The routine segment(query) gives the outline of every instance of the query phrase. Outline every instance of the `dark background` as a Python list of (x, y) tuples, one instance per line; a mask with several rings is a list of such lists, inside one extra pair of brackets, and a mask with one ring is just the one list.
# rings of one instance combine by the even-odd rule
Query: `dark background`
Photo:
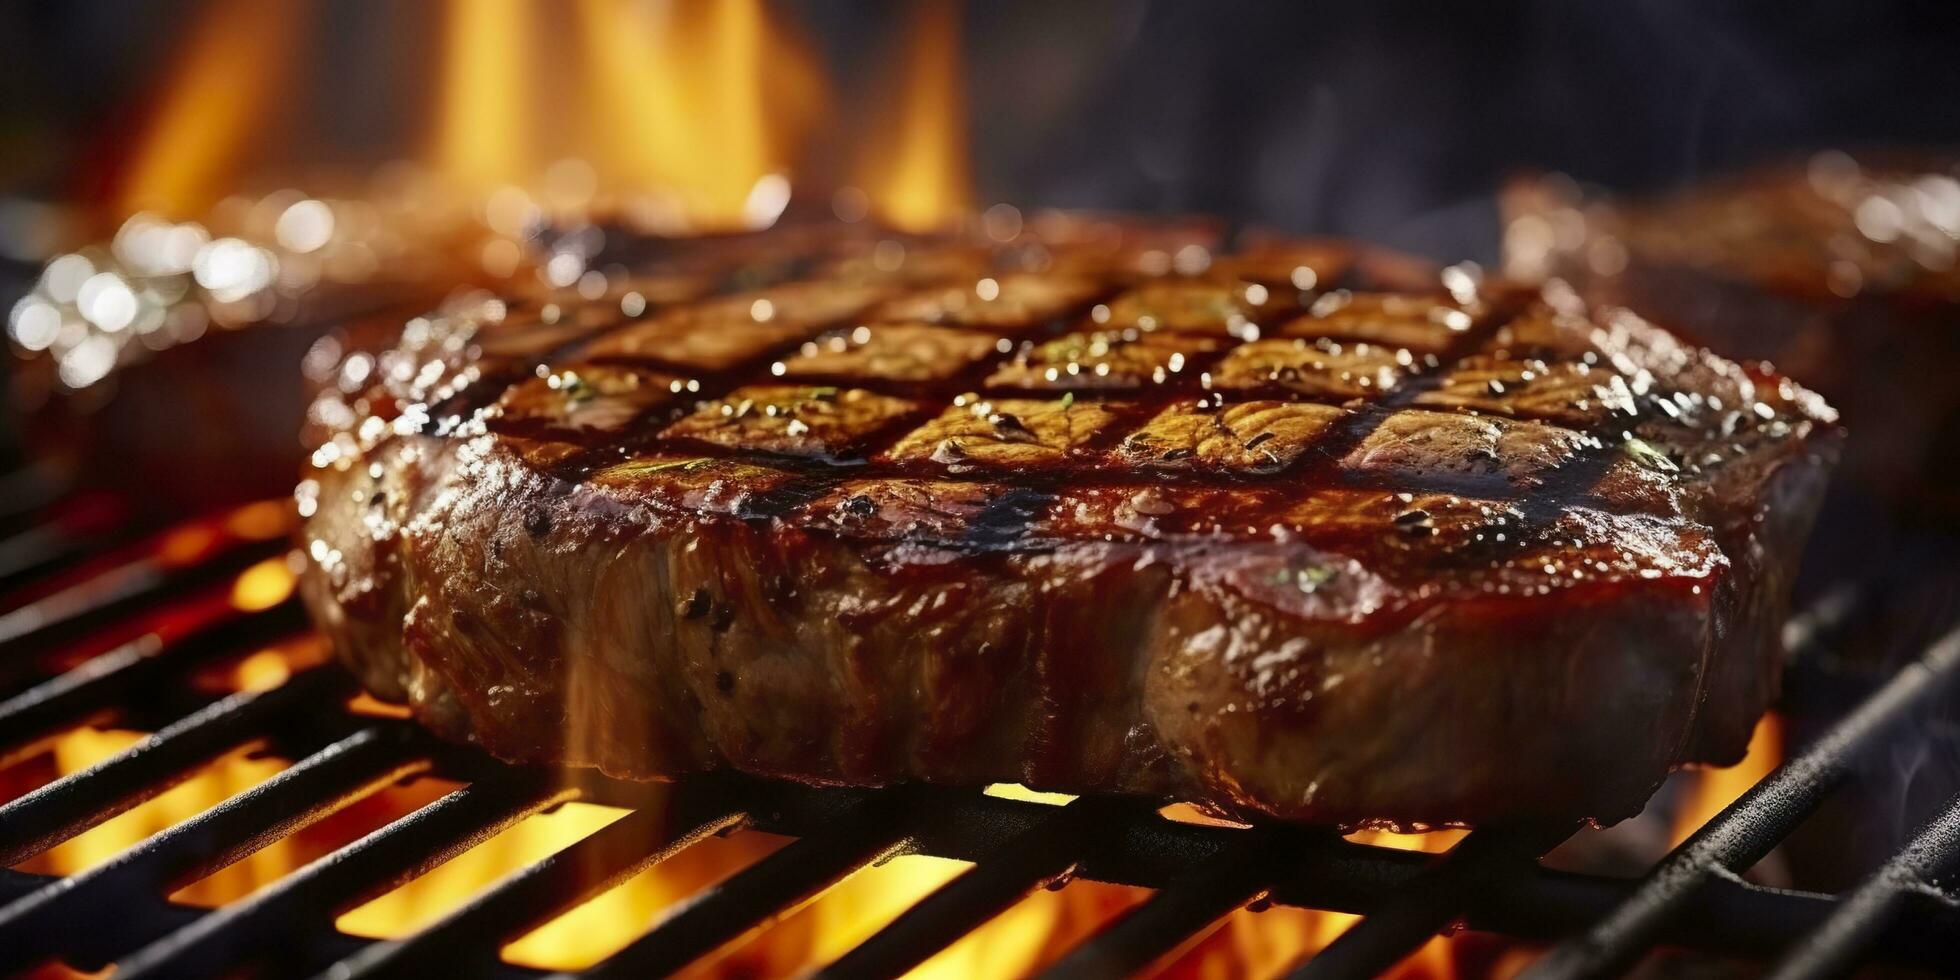
[[(1447, 257), (1491, 257), (1497, 239), (1491, 190), (1517, 170), (1556, 169), (1616, 189), (1657, 186), (1759, 160), (1830, 146), (1956, 145), (1960, 136), (1960, 5), (1939, 2), (1305, 3), (997, 0), (966, 5), (964, 35), (973, 171), (980, 201), (1155, 211), (1205, 211), (1293, 230), (1351, 233)], [(100, 160), (114, 155), (120, 126), (140, 107), (197, 4), (186, 0), (39, 0), (0, 7), (0, 193), (53, 201), (86, 196)], [(314, 3), (307, 52), (312, 83), (294, 96), (294, 125), (270, 140), (285, 156), (368, 166), (398, 154), (424, 120), (422, 92), (442, 5), (377, 0)], [(891, 46), (906, 4), (799, 1), (780, 4), (777, 16), (818, 51), (844, 105), (859, 104)]]

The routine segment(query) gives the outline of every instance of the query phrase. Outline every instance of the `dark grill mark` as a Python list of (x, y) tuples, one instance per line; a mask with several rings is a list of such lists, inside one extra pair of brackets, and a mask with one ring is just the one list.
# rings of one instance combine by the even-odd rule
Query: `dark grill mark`
[(709, 613), (711, 605), (711, 598), (706, 588), (698, 585), (695, 590), (684, 600), (680, 604), (678, 611), (683, 619), (692, 620), (700, 619)]
[[(710, 487), (744, 522), (801, 524), (803, 511), (845, 480), (923, 478), (986, 485), (993, 499), (966, 523), (959, 546), (981, 550), (1017, 547), (1064, 488), (1273, 487), (1275, 495), (1243, 499), (1228, 528), (1220, 515), (1163, 514), (1162, 526), (1257, 533), (1288, 504), (1330, 487), (1416, 493), (1459, 493), (1470, 486), (1446, 472), (1356, 474), (1341, 463), (1391, 415), (1412, 407), (1471, 357), (1490, 352), (1493, 337), (1528, 307), (1533, 298), (1509, 292), (1487, 296), (1487, 310), (1435, 356), (1414, 351), (1394, 383), (1356, 399), (1307, 396), (1281, 387), (1229, 393), (1209, 388), (1209, 372), (1245, 339), (1209, 331), (1216, 350), (1191, 349), (1181, 369), (1139, 390), (1018, 391), (987, 386), (986, 379), (1031, 346), (1071, 333), (1109, 332), (1089, 314), (1095, 303), (1113, 301), (1131, 279), (1113, 269), (1100, 278), (1101, 290), (1054, 316), (1040, 316), (1027, 323), (982, 326), (1015, 342), (943, 380), (915, 382), (876, 377), (824, 379), (824, 383), (913, 399), (918, 409), (865, 432), (824, 459), (787, 458), (668, 436), (668, 427), (699, 404), (743, 386), (781, 384), (769, 367), (807, 339), (875, 317), (877, 299), (853, 315), (811, 318), (789, 339), (726, 370), (701, 373), (673, 363), (664, 367), (690, 384), (676, 399), (606, 428), (569, 431), (493, 421), (491, 430), (566, 448), (548, 470), (568, 484), (635, 456), (735, 458), (766, 468), (773, 478), (748, 487), (733, 475)], [(1173, 403), (1196, 401), (1205, 410), (1252, 399), (1331, 402), (1349, 410), (1292, 465), (1215, 477), (1201, 468), (1140, 474), (1114, 463), (1113, 449), (1135, 438), (1140, 427)], [(879, 454), (969, 391), (982, 400), (1015, 397), (1101, 402), (1114, 418), (1057, 462), (1009, 470), (977, 465), (956, 441), (947, 441), (932, 460), (903, 467), (882, 461)], [(741, 236), (680, 250), (629, 241), (623, 261), (635, 274), (685, 274), (721, 283), (719, 292), (692, 301), (704, 303), (828, 267), (843, 244), (807, 233), (801, 237)], [(1528, 486), (1479, 493), (1493, 500), (1518, 499), (1524, 526), (1513, 526), (1504, 543), (1480, 542), (1477, 551), (1497, 558), (1542, 540), (1544, 530), (1588, 496), (1622, 453), (1620, 433), (1653, 416), (1664, 391), (1641, 398), (1639, 419), (1617, 414), (1581, 432), (1597, 441)], [(545, 364), (556, 364), (570, 351), (677, 307), (669, 303), (599, 328), (538, 358), (505, 360), (483, 365), (482, 376), (427, 409), (431, 432), (443, 433)], [(875, 498), (858, 493), (837, 504), (824, 526), (842, 534), (882, 527)], [(680, 616), (724, 627), (732, 613), (701, 591), (680, 604)], [(1037, 443), (1027, 419), (1007, 411), (986, 416), (1002, 443)], [(1430, 514), (1411, 509), (1392, 520), (1393, 533), (1418, 539), (1438, 533)], [(552, 532), (549, 514), (526, 512), (521, 525), (535, 538)], [(1492, 398), (1515, 401), (1527, 387), (1491, 381), (1484, 386)], [(1367, 272), (1352, 267), (1329, 280), (1366, 290)], [(894, 286), (889, 296), (946, 289), (943, 281)], [(1017, 246), (1000, 251), (1001, 275), (1031, 253)], [(1166, 462), (1193, 458), (1192, 447), (1161, 448)], [(1261, 431), (1242, 444), (1253, 452), (1276, 437)], [(645, 367), (661, 360), (655, 351), (621, 360)], [(552, 298), (574, 316), (575, 295)], [(1663, 445), (1655, 455), (1681, 456), (1676, 447)], [(1298, 308), (1310, 307), (1314, 293), (1299, 296)], [(1292, 291), (1282, 284), (1272, 284), (1277, 298)], [(1485, 450), (1493, 469), (1506, 462)], [(1164, 327), (1154, 332), (1177, 338), (1185, 335)]]

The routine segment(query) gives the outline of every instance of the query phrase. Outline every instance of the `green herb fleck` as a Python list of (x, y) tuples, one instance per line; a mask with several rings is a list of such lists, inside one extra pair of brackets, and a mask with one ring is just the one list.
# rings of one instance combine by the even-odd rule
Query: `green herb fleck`
[(602, 393), (596, 385), (574, 373), (567, 371), (558, 378), (558, 388), (569, 406), (575, 407), (598, 397)]
[(1666, 453), (1639, 438), (1628, 438), (1623, 447), (1639, 463), (1653, 469), (1669, 472), (1677, 471), (1678, 467)]
[(672, 460), (652, 462), (631, 462), (623, 465), (634, 475), (644, 475), (671, 470), (691, 471), (712, 462), (707, 458), (691, 458), (682, 460)]
[(1311, 565), (1303, 568), (1278, 570), (1273, 577), (1273, 584), (1282, 587), (1291, 586), (1304, 593), (1312, 593), (1335, 577), (1336, 573), (1332, 567), (1320, 565)]

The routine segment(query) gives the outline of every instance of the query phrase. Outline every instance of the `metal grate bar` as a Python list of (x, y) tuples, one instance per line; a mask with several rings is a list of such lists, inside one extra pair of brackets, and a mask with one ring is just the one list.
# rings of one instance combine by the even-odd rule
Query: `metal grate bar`
[(516, 873), (439, 922), (404, 940), (374, 944), (328, 971), (335, 978), (425, 977), (443, 972), (472, 971), (493, 967), (499, 947), (706, 837), (740, 827), (748, 818), (740, 810), (715, 806), (704, 818), (680, 819), (666, 808), (649, 808), (631, 812), (589, 836)]
[(0, 615), (0, 649), (14, 655), (22, 648), (45, 650), (76, 639), (143, 606), (183, 594), (236, 573), (258, 561), (277, 555), (287, 544), (283, 541), (235, 541), (207, 560), (179, 567), (170, 566), (153, 556), (136, 559)]
[(589, 978), (634, 978), (670, 974), (778, 917), (788, 914), (832, 885), (867, 866), (913, 850), (917, 843), (911, 829), (917, 815), (909, 795), (899, 790), (851, 804), (841, 811), (832, 810), (823, 823), (831, 829), (796, 840), (732, 877), (678, 905), (658, 926), (584, 975)]
[(1908, 665), (1801, 756), (1783, 765), (1745, 793), (1656, 866), (1623, 904), (1580, 936), (1567, 940), (1532, 967), (1527, 976), (1534, 980), (1601, 976), (1619, 974), (1651, 943), (1662, 926), (1681, 911), (1687, 898), (1719, 872), (1741, 873), (1787, 836), (1841, 781), (1857, 761), (1933, 697), (1949, 689), (1960, 671), (1960, 628), (1941, 638), (1920, 660)]
[(139, 702), (141, 693), (190, 664), (270, 643), (302, 627), (303, 621), (296, 606), (288, 604), (266, 615), (226, 614), (213, 623), (181, 639), (170, 640), (157, 633), (143, 635), (0, 703), (0, 746), (6, 746), (3, 755), (16, 755), (33, 747), (40, 739), (111, 712), (114, 708)]
[(153, 560), (139, 560), (106, 571), (81, 583), (43, 597), (0, 615), (0, 647), (12, 646), (42, 633), (44, 642), (55, 642), (44, 635), (60, 628), (58, 639), (65, 639), (77, 631), (77, 626), (113, 618), (113, 614), (161, 591), (166, 583), (164, 570)]
[[(816, 790), (736, 777), (694, 778), (669, 791), (583, 773), (510, 769), (474, 751), (436, 744), (410, 722), (353, 718), (333, 702), (349, 684), (337, 670), (304, 672), (282, 689), (205, 704), (127, 752), (0, 807), (0, 859), (31, 856), (165, 790), (223, 751), (264, 738), (290, 757), (361, 728), (273, 780), (71, 879), (0, 870), (0, 967), (61, 955), (90, 970), (148, 942), (123, 968), (136, 976), (200, 976), (259, 961), (293, 970), (334, 963), (333, 976), (408, 976), (456, 970), (525, 975), (495, 959), (501, 945), (708, 834), (742, 825), (800, 839), (686, 903), (591, 975), (630, 976), (670, 972), (711, 955), (877, 859), (917, 851), (976, 864), (826, 969), (825, 975), (892, 976), (927, 959), (1045, 882), (1077, 876), (1159, 889), (1049, 969), (1052, 976), (1113, 976), (1149, 967), (1260, 894), (1280, 903), (1367, 915), (1297, 975), (1363, 975), (1388, 967), (1453, 922), (1524, 938), (1558, 940), (1588, 927), (1607, 936), (1600, 963), (1563, 977), (1614, 970), (1656, 942), (1765, 957), (1786, 950), (1793, 935), (1814, 936), (1791, 960), (1801, 977), (1876, 958), (1939, 970), (1960, 930), (1960, 910), (1915, 899), (1960, 857), (1960, 809), (1947, 813), (1847, 899), (1761, 889), (1730, 877), (1784, 838), (1875, 744), (1960, 675), (1960, 630), (1954, 631), (1806, 752), (1762, 782), (1639, 883), (1546, 870), (1530, 858), (1544, 848), (1526, 835), (1475, 833), (1444, 858), (1347, 842), (1321, 830), (1204, 826), (1161, 819), (1133, 801), (1085, 798), (1062, 808), (950, 789)], [(0, 703), (0, 744), (18, 752), (64, 727), (120, 711), (147, 722), (204, 702), (186, 683), (189, 667), (299, 626), (296, 605), (244, 615), (216, 602), (171, 619), (170, 626)], [(398, 941), (375, 942), (333, 932), (332, 916), (421, 874), (527, 814), (573, 795), (631, 809), (621, 820), (494, 885), (432, 927)], [(397, 774), (423, 768), (472, 785), (284, 878), (244, 901), (209, 913), (168, 902), (161, 893), (316, 820)], [(139, 559), (51, 595), (96, 600), (96, 606), (29, 605), (39, 615), (6, 646), (8, 677), (24, 675), (66, 635), (129, 625), (121, 617), (228, 572), (260, 546), (230, 542), (191, 565), (147, 564), (154, 575), (142, 589), (120, 579)], [(1862, 591), (1845, 582), (1787, 628), (1794, 651), (1852, 615)], [(364, 739), (371, 765), (321, 761)], [(1553, 971), (1570, 943), (1538, 968)]]
[(1896, 921), (1902, 907), (1914, 898), (1939, 894), (1936, 882), (1960, 867), (1960, 796), (1954, 797), (1940, 815), (1923, 827), (1905, 849), (1839, 902), (1831, 916), (1792, 950), (1770, 975), (1775, 980), (1817, 980), (1851, 973), (1859, 964), (1860, 954), (1882, 938), (1887, 927)]
[(1126, 977), (1138, 973), (1203, 935), (1208, 927), (1265, 893), (1277, 870), (1290, 864), (1283, 835), (1252, 829), (1236, 847), (1177, 884), (1156, 892), (1150, 899), (1122, 914), (1043, 973), (1048, 980)]
[(1013, 842), (1008, 848), (965, 871), (900, 914), (895, 920), (832, 964), (814, 974), (818, 977), (897, 977), (1006, 909), (1036, 888), (1063, 878), (1076, 870), (1081, 859), (1114, 824), (1133, 821), (1140, 811), (1152, 813), (1134, 801), (1084, 797), (1058, 808), (1052, 818)]
[(152, 735), (136, 745), (93, 766), (58, 779), (0, 807), (0, 865), (12, 865), (33, 856), (177, 785), (200, 765), (269, 731), (275, 720), (345, 690), (349, 682), (339, 670), (317, 669), (295, 676), (280, 687), (264, 692), (243, 692), (219, 700)]
[[(1680, 913), (1663, 923), (1653, 944), (1705, 951), (1723, 956), (1772, 957), (1786, 949), (1792, 936), (1814, 931), (1828, 916), (1838, 900), (1831, 895), (1766, 888), (1730, 877), (1716, 876), (1685, 899)], [(1465, 913), (1464, 924), (1471, 929), (1528, 940), (1556, 942), (1586, 929), (1613, 911), (1640, 887), (1640, 881), (1537, 868), (1519, 879), (1494, 882), (1491, 891)], [(1870, 951), (1878, 961), (1936, 971), (1951, 960), (1952, 943), (1960, 936), (1960, 913), (1927, 905), (1906, 907), (1898, 927), (1887, 933), (1884, 944)]]
[[(1794, 935), (1823, 923), (1833, 904), (1829, 896), (1768, 890), (1719, 878), (1690, 896), (1683, 912), (1657, 935), (1659, 942), (1728, 954), (1773, 955)], [(1301, 857), (1276, 866), (1291, 868), (1272, 888), (1275, 902), (1347, 911), (1378, 911), (1399, 886), (1421, 875), (1427, 855), (1356, 844), (1286, 829), (1286, 844)], [(1628, 896), (1637, 883), (1528, 866), (1523, 874), (1500, 879), (1465, 915), (1468, 927), (1530, 939), (1555, 940), (1600, 919)], [(1107, 827), (1108, 850), (1086, 854), (1080, 876), (1143, 887), (1172, 888), (1225, 861), (1245, 830), (1150, 819), (1124, 821)], [(911, 791), (937, 814), (920, 827), (915, 841), (920, 852), (983, 861), (1007, 848), (1016, 834), (1055, 812), (1052, 806), (968, 793), (923, 789)], [(878, 791), (810, 790), (751, 780), (710, 778), (687, 783), (710, 800), (725, 799), (754, 815), (758, 829), (802, 836), (837, 827), (844, 802), (879, 798)], [(1911, 905), (1877, 951), (1884, 961), (1935, 969), (1948, 960), (1950, 937), (1960, 936), (1960, 916), (1929, 906)], [(655, 804), (664, 791), (641, 784), (612, 783), (581, 772), (569, 775), (595, 784), (589, 795), (596, 801), (636, 808)], [(145, 894), (123, 897), (116, 915), (177, 925), (147, 927), (154, 936), (181, 925), (184, 908)], [(509, 772), (469, 752), (443, 753), (438, 745), (423, 743), (436, 754), (439, 774)], [(52, 882), (38, 876), (0, 871), (0, 900), (26, 892), (20, 882)], [(338, 951), (322, 953), (320, 962), (349, 955), (368, 942), (350, 937), (321, 936)], [(407, 723), (379, 722), (408, 736), (416, 731)], [(501, 973), (516, 975), (523, 971), (499, 965)]]
[(0, 527), (8, 527), (20, 522), (41, 522), (45, 516), (38, 513), (74, 490), (71, 476), (62, 464), (46, 460), (36, 460), (18, 464), (12, 469), (0, 475)]
[(412, 880), (524, 818), (573, 795), (544, 773), (522, 769), (501, 778), (471, 784), (316, 861), (240, 901), (211, 912), (187, 928), (161, 938), (119, 964), (119, 978), (204, 977), (223, 974), (247, 960), (266, 957), (305, 960), (321, 952), (301, 947), (317, 930), (331, 931), (331, 917)]
[(92, 553), (103, 551), (126, 532), (120, 529), (126, 515), (123, 506), (109, 494), (100, 492), (81, 495), (58, 505), (53, 513), (0, 540), (0, 595), (38, 577), (46, 577)]
[(380, 729), (364, 729), (328, 747), (269, 780), (151, 838), (87, 872), (56, 881), (0, 909), (0, 968), (18, 969), (69, 950), (77, 942), (86, 941), (91, 955), (106, 958), (147, 937), (129, 935), (114, 911), (132, 895), (151, 896), (225, 866), (285, 834), (315, 822), (338, 807), (423, 764), (403, 740)]
[(1536, 858), (1573, 834), (1574, 827), (1530, 828), (1474, 832), (1399, 889), (1377, 910), (1343, 932), (1334, 942), (1289, 973), (1289, 980), (1322, 980), (1382, 974), (1444, 930), (1500, 876), (1535, 867)]
[[(1276, 904), (1370, 915), (1429, 866), (1430, 854), (1352, 843), (1329, 834), (1286, 829), (1287, 844), (1298, 856), (1291, 866), (1302, 870), (1275, 878), (1269, 896)], [(1636, 889), (1637, 881), (1552, 870), (1528, 863), (1517, 874), (1492, 882), (1492, 890), (1464, 913), (1469, 928), (1547, 941), (1558, 940), (1602, 918)], [(1829, 896), (1767, 890), (1719, 879), (1691, 898), (1685, 915), (1665, 927), (1659, 937), (1670, 944), (1715, 951), (1775, 951), (1791, 933), (1821, 921), (1831, 902)], [(1078, 877), (1154, 889), (1175, 888), (1193, 874), (1224, 860), (1245, 830), (1151, 817), (1108, 825), (1098, 848), (1082, 855)], [(912, 792), (942, 808), (944, 813), (918, 828), (918, 853), (979, 863), (1014, 847), (1016, 838), (1053, 815), (1050, 805), (930, 787), (915, 787)], [(757, 830), (794, 836), (823, 833), (825, 821), (793, 806), (776, 815), (754, 809)], [(1940, 963), (1936, 947), (1927, 942), (1887, 942), (1885, 958), (1907, 964)], [(1960, 917), (1913, 913), (1913, 925), (1930, 937), (1960, 936)], [(778, 787), (759, 783), (738, 793), (755, 793)], [(620, 805), (637, 797), (621, 794)]]
[[(119, 918), (141, 917), (146, 924), (137, 928), (148, 935), (161, 935), (187, 928), (208, 912), (205, 908), (161, 900), (145, 902), (133, 902), (118, 909)], [(25, 895), (43, 886), (49, 880), (43, 876), (0, 868), (0, 904)], [(327, 941), (340, 956), (349, 956), (372, 942), (364, 938), (337, 933)], [(539, 974), (521, 967), (501, 965), (493, 975), (512, 980), (529, 980)], [(107, 962), (90, 965), (104, 970), (108, 966)]]

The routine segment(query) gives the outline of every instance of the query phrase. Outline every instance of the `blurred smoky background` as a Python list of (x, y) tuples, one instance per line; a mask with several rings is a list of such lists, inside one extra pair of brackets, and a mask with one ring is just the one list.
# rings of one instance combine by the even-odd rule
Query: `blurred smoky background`
[[(1960, 132), (1960, 6), (1938, 2), (1308, 3), (995, 0), (958, 9), (957, 73), (965, 104), (966, 152), (976, 201), (1152, 212), (1205, 212), (1293, 231), (1352, 234), (1444, 257), (1492, 258), (1498, 240), (1493, 188), (1517, 170), (1557, 170), (1613, 188), (1646, 188), (1820, 147), (1955, 144)], [(18, 202), (88, 202), (105, 196), (146, 115), (163, 99), (173, 57), (212, 5), (195, 0), (39, 0), (0, 7), (0, 191), (11, 201), (3, 233), (9, 258), (31, 262), (56, 230), (21, 227), (50, 217)], [(432, 122), (446, 5), (365, 0), (267, 0), (256, 7), (292, 7), (292, 16), (242, 13), (237, 31), (296, 34), (253, 41), (283, 53), (275, 65), (244, 56), (230, 86), (276, 88), (284, 106), (254, 123), (253, 151), (232, 170), (375, 166), (416, 151)], [(859, 107), (904, 54), (909, 3), (793, 0), (767, 6), (773, 21), (813, 54), (838, 106)], [(552, 86), (580, 68), (555, 52), (508, 67), (528, 85)], [(806, 158), (849, 152), (826, 141), (832, 116), (802, 141)]]

